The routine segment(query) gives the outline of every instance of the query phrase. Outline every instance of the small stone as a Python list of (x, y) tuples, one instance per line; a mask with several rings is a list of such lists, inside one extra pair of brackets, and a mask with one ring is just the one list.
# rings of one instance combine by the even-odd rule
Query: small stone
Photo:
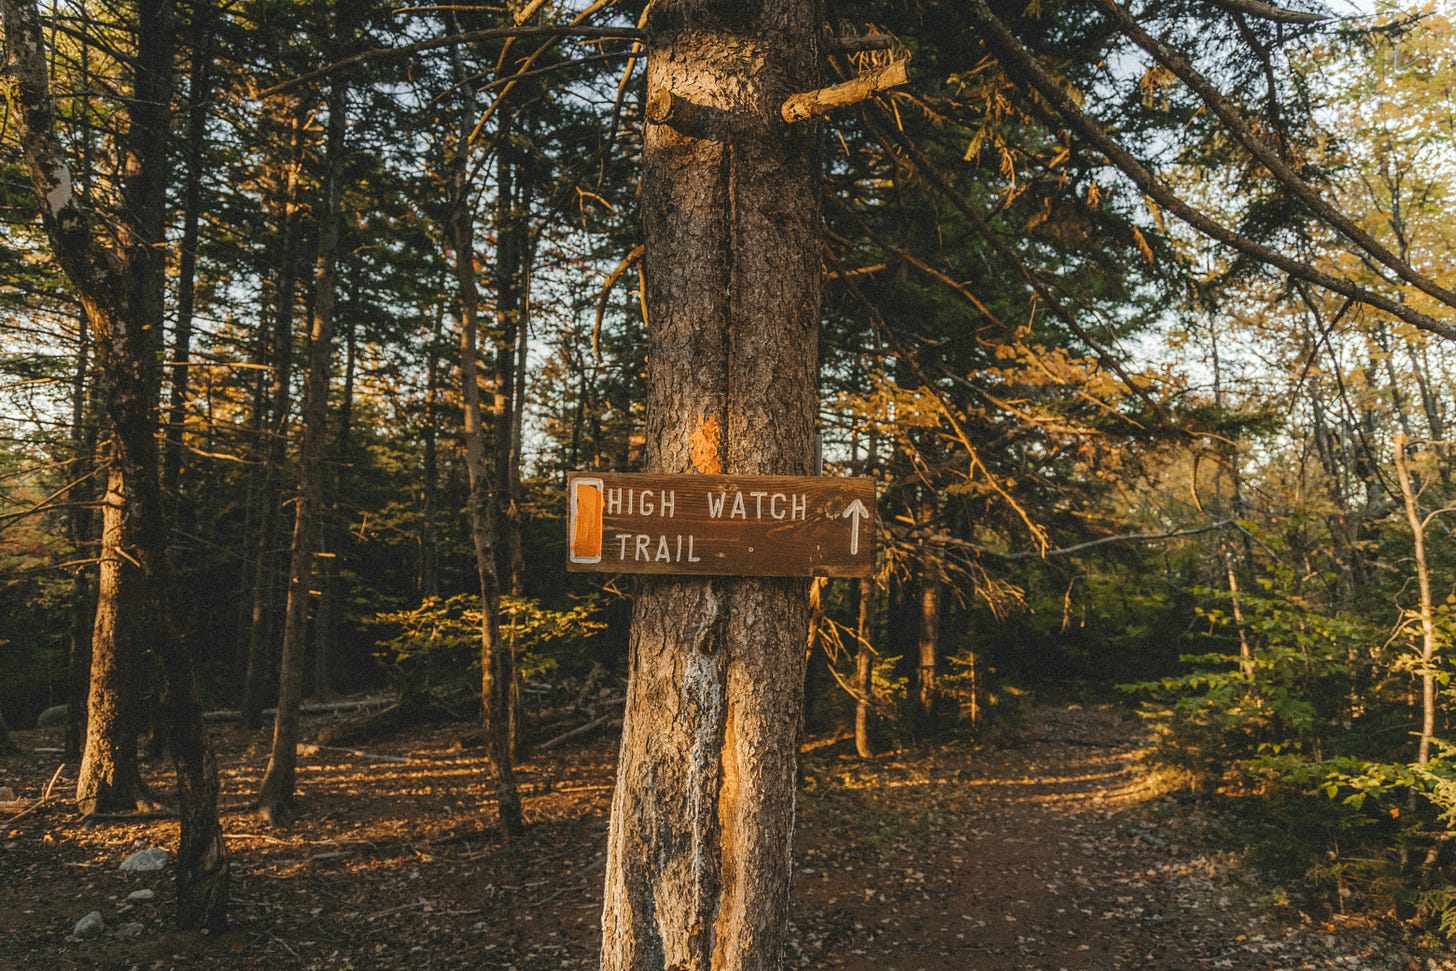
[(144, 925), (138, 922), (127, 922), (117, 926), (114, 932), (116, 937), (127, 938), (137, 937), (141, 936), (144, 930)]
[(148, 888), (144, 888), (129, 893), (126, 899), (132, 902), (145, 901), (149, 901), (154, 899), (156, 895), (154, 890)]
[(160, 847), (139, 850), (128, 857), (120, 864), (120, 869), (125, 872), (150, 872), (162, 870), (168, 860), (168, 851)]
[(105, 923), (100, 911), (92, 911), (79, 920), (73, 930), (73, 936), (82, 940), (93, 939), (100, 936), (105, 931)]
[(0, 787), (0, 803), (10, 803), (18, 801), (16, 794), (12, 788), (8, 787)]

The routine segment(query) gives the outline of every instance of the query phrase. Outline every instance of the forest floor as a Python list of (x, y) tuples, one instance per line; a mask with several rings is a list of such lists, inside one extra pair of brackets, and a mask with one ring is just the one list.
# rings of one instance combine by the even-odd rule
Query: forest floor
[[(1112, 710), (1038, 707), (994, 742), (956, 742), (898, 751), (869, 761), (856, 760), (841, 741), (809, 752), (801, 795), (788, 966), (886, 971), (994, 971), (998, 969), (1456, 969), (1447, 952), (1409, 949), (1392, 928), (1302, 914), (1255, 874), (1221, 827), (1188, 800), (1169, 799), (1143, 765), (1139, 726)], [(508, 845), (496, 833), (482, 750), (456, 744), (466, 725), (417, 730), (348, 751), (321, 749), (301, 759), (301, 820), (288, 828), (269, 830), (244, 808), (266, 761), (267, 734), (219, 726), (215, 736), (224, 773), (224, 827), (233, 862), (232, 927), (212, 936), (170, 930), (171, 871), (128, 875), (118, 865), (139, 847), (175, 847), (176, 822), (158, 818), (87, 825), (59, 794), (29, 812), (0, 814), (0, 968), (519, 969), (594, 968), (615, 741), (608, 737), (534, 756), (520, 771), (529, 834)], [(0, 760), (0, 784), (33, 805), (57, 771), (55, 731), (17, 732), (30, 755)], [(74, 939), (74, 924), (94, 909), (108, 926), (95, 940)], [(152, 899), (127, 899), (138, 890), (154, 890)], [(151, 766), (160, 787), (168, 774)]]

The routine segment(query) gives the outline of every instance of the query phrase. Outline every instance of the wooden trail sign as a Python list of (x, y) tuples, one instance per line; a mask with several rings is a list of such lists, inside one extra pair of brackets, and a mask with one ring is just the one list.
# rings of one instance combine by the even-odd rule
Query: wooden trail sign
[(568, 478), (568, 567), (571, 571), (695, 575), (864, 577), (873, 571), (874, 540), (877, 527), (874, 479), (867, 477), (847, 478), (804, 476), (668, 475), (628, 473), (571, 473)]

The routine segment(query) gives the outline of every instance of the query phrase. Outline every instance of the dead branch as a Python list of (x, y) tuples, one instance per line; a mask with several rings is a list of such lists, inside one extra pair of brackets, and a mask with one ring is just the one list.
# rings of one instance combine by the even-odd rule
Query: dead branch
[(1433, 334), (1456, 341), (1456, 326), (1418, 311), (1407, 304), (1321, 270), (1231, 229), (1186, 201), (1115, 140), (1105, 129), (1077, 105), (1071, 94), (1059, 84), (990, 9), (985, 0), (968, 0), (970, 9), (989, 48), (1010, 74), (1023, 77), (1057, 115), (1142, 190), (1148, 197), (1200, 233), (1262, 263), (1281, 270), (1294, 277), (1375, 308)]
[[(366, 698), (333, 702), (318, 703), (301, 706), (300, 711), (304, 714), (335, 714), (388, 705), (396, 700), (395, 696), (371, 696)], [(237, 710), (218, 710), (204, 713), (203, 717), (205, 722), (214, 723), (232, 722), (241, 720), (241, 712)], [(272, 716), (275, 710), (271, 708), (263, 711), (264, 716)]]
[(330, 751), (343, 753), (367, 760), (399, 764), (410, 764), (411, 758), (374, 753), (363, 750), (329, 745), (309, 744), (299, 745), (299, 754), (312, 756), (322, 751)]
[[(535, 746), (538, 751), (547, 751), (573, 739), (585, 736), (609, 724), (620, 725), (623, 716), (617, 711), (611, 711), (606, 714)], [(625, 698), (620, 699), (613, 699), (613, 703), (625, 702)]]
[(1302, 11), (1281, 7), (1255, 0), (1210, 0), (1216, 5), (1231, 11), (1278, 22), (1309, 25), (1329, 20), (1328, 15), (1322, 13)]
[(786, 122), (793, 123), (829, 113), (834, 110), (864, 101), (876, 92), (908, 83), (905, 60), (896, 60), (882, 67), (867, 72), (847, 81), (824, 88), (792, 95), (781, 105), (781, 115)]
[(482, 29), (414, 43), (399, 47), (374, 49), (353, 55), (259, 91), (257, 96), (260, 100), (327, 77), (335, 73), (371, 61), (400, 57), (451, 46), (457, 44), (489, 39), (542, 36), (557, 38), (569, 37), (639, 39), (643, 36), (642, 31), (625, 27), (596, 27), (565, 25), (546, 26), (519, 26)]
[(1368, 232), (1330, 203), (1256, 135), (1240, 111), (1178, 51), (1151, 35), (1123, 8), (1113, 0), (1098, 0), (1098, 4), (1130, 39), (1181, 80), (1203, 100), (1240, 144), (1262, 165), (1329, 225), (1409, 284), (1449, 306), (1456, 307), (1456, 294), (1416, 270), (1405, 260), (1385, 247)]

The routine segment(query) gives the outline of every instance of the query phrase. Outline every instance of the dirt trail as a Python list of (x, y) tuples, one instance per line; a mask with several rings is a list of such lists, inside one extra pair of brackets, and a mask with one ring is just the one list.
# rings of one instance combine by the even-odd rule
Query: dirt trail
[(1137, 726), (1111, 712), (1038, 708), (1010, 746), (981, 749), (957, 743), (871, 768), (823, 766), (826, 785), (807, 794), (796, 907), (797, 959), (802, 966), (914, 971), (1024, 969), (1146, 969), (1449, 968), (1449, 958), (1412, 957), (1366, 927), (1324, 927), (1292, 913), (1288, 925), (1266, 914), (1245, 884), (1239, 855), (1182, 843), (1205, 832), (1187, 818), (1169, 825), (1167, 803), (1156, 806), (1141, 764)]
[[(529, 834), (508, 846), (495, 833), (483, 752), (454, 745), (463, 725), (377, 743), (370, 748), (390, 761), (325, 751), (305, 759), (300, 775), (304, 820), (289, 829), (269, 831), (241, 808), (255, 787), (266, 739), (231, 727), (217, 730), (225, 779), (225, 831), (234, 857), (233, 928), (208, 938), (170, 930), (171, 873), (127, 877), (116, 865), (141, 845), (175, 845), (175, 821), (146, 819), (84, 828), (72, 807), (58, 800), (5, 826), (0, 851), (0, 968), (468, 969), (589, 969), (596, 965), (604, 840), (616, 744), (609, 738), (533, 758), (520, 773)], [(1137, 725), (1109, 711), (1039, 708), (998, 744), (953, 743), (862, 761), (829, 747), (809, 755), (801, 801), (788, 967), (926, 971), (1138, 969), (1456, 969), (1443, 953), (1411, 955), (1368, 927), (1264, 916), (1257, 893), (1246, 890), (1238, 854), (1208, 850), (1196, 817), (1168, 821), (1168, 802), (1154, 800), (1139, 766)], [(0, 760), (0, 784), (33, 799), (53, 776), (56, 755)], [(76, 921), (92, 909), (101, 911), (109, 929), (96, 941), (67, 938)], [(32, 748), (57, 744), (55, 733), (25, 732), (18, 739)], [(127, 900), (138, 888), (156, 891), (152, 901)]]

